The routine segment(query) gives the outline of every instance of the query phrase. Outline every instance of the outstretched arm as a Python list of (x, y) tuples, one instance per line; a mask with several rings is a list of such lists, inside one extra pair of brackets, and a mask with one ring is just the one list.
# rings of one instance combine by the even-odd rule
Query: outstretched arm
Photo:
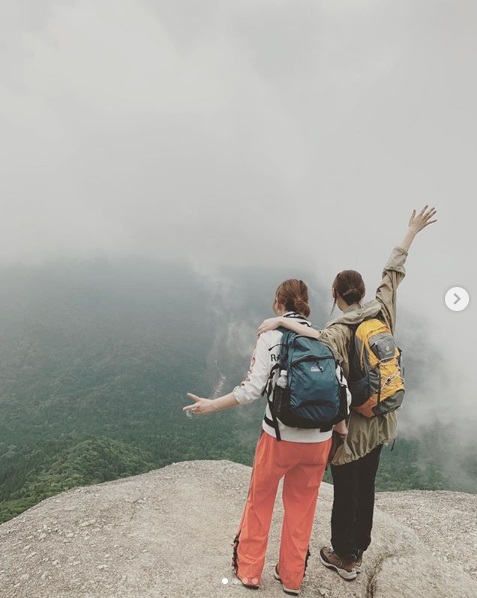
[(429, 208), (427, 204), (418, 215), (415, 210), (413, 210), (408, 225), (408, 229), (404, 238), (399, 246), (407, 252), (409, 249), (417, 233), (419, 232), (432, 223), (436, 222), (436, 219), (433, 219), (437, 212), (436, 208)]
[(202, 415), (212, 413), (235, 406), (239, 404), (232, 392), (216, 399), (210, 399), (198, 397), (198, 396), (191, 393), (187, 393), (187, 397), (193, 401), (194, 403), (183, 408), (183, 411), (192, 413), (196, 415)]
[(240, 385), (235, 387), (232, 392), (215, 399), (202, 398), (192, 393), (188, 393), (187, 397), (194, 403), (183, 408), (184, 411), (199, 415), (209, 414), (241, 404), (245, 404), (261, 398), (263, 389), (269, 377), (271, 364), (270, 344), (263, 337), (258, 339), (253, 353), (249, 370), (245, 379)]

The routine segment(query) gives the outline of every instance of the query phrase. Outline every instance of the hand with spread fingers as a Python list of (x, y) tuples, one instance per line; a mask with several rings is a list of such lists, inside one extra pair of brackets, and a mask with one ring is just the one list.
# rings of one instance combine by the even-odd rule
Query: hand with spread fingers
[(437, 211), (434, 207), (430, 208), (426, 204), (423, 209), (418, 213), (414, 209), (408, 223), (408, 229), (404, 238), (400, 245), (405, 251), (408, 251), (416, 235), (429, 225), (434, 223), (438, 220), (433, 217), (436, 215)]
[(438, 220), (432, 218), (436, 215), (437, 211), (434, 207), (430, 208), (426, 204), (419, 214), (416, 213), (416, 210), (413, 210), (409, 222), (409, 229), (415, 234), (422, 230), (427, 226), (437, 221)]

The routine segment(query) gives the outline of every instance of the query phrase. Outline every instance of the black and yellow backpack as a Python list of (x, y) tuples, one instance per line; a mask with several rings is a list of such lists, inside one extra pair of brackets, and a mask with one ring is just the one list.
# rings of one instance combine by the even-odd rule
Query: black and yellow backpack
[(350, 359), (350, 374), (348, 384), (352, 396), (351, 409), (367, 417), (373, 417), (393, 411), (401, 406), (405, 392), (401, 353), (389, 328), (384, 322), (376, 318), (372, 318), (364, 321), (358, 325), (354, 333), (354, 338), (351, 342)]

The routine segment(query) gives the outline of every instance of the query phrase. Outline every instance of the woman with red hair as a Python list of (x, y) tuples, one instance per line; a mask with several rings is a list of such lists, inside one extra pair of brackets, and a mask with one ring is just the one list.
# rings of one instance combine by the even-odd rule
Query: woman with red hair
[[(283, 477), (283, 493), (284, 514), (278, 563), (275, 568), (275, 578), (282, 583), (283, 590), (290, 595), (298, 595), (305, 572), (309, 551), (309, 544), (319, 489), (326, 466), (331, 445), (331, 425), (325, 431), (318, 428), (306, 429), (287, 426), (278, 419), (274, 420), (267, 404), (255, 455), (248, 496), (234, 542), (233, 566), (238, 579), (248, 588), (256, 588), (260, 586), (273, 510), (279, 482)], [(201, 398), (191, 393), (187, 395), (194, 403), (183, 408), (187, 411), (200, 415), (211, 413), (241, 404), (247, 404), (262, 397), (271, 372), (278, 361), (282, 332), (278, 330), (271, 330), (259, 335), (246, 379), (230, 393), (216, 399)], [(292, 279), (285, 281), (277, 287), (272, 309), (282, 320), (296, 322), (302, 329), (312, 326), (307, 319), (310, 312), (307, 286), (302, 280)], [(334, 427), (339, 432), (346, 429), (342, 421)], [(337, 367), (336, 376), (341, 380), (341, 369)], [(275, 383), (279, 372), (276, 368), (273, 383)]]

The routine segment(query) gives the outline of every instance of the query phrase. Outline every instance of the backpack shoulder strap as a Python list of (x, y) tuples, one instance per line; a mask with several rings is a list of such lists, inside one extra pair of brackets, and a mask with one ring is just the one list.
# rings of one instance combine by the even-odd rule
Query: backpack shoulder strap
[(280, 441), (281, 439), (281, 435), (279, 429), (278, 420), (274, 412), (273, 403), (273, 394), (274, 388), (273, 383), (273, 379), (275, 371), (280, 368), (280, 362), (277, 362), (271, 369), (267, 382), (262, 392), (262, 396), (266, 394), (270, 413), (272, 419), (270, 420), (265, 413), (264, 417), (264, 421), (270, 426), (274, 428), (276, 435), (277, 440)]
[(273, 391), (274, 389), (273, 380), (276, 370), (285, 369), (288, 361), (288, 347), (290, 336), (295, 335), (294, 332), (282, 327), (279, 327), (280, 332), (282, 332), (281, 342), (269, 348), (271, 352), (275, 347), (280, 346), (280, 350), (277, 362), (272, 366), (266, 383), (262, 391), (262, 396), (266, 394), (269, 408), (272, 419), (270, 420), (265, 414), (264, 419), (267, 424), (274, 428), (277, 440), (281, 441), (281, 435), (279, 429), (278, 420), (274, 412), (273, 405)]

